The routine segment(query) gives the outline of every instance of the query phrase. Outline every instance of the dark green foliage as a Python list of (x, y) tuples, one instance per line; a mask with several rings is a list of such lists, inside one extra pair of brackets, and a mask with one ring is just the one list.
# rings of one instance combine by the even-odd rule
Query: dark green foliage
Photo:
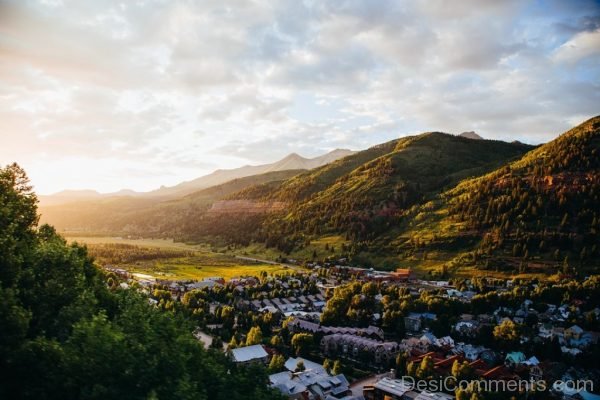
[(0, 169), (0, 269), (1, 273), (0, 292), (0, 398), (19, 399), (258, 399), (280, 398), (268, 389), (265, 368), (238, 369), (217, 351), (206, 351), (192, 335), (193, 325), (181, 315), (167, 312), (148, 304), (147, 298), (133, 290), (109, 289), (105, 275), (94, 266), (84, 247), (69, 245), (48, 225), (37, 229), (36, 200), (21, 169), (14, 165)]
[[(453, 186), (462, 179), (487, 172), (525, 153), (531, 146), (493, 141), (472, 140), (435, 132), (405, 138), (383, 144), (289, 179), (275, 188), (270, 187), (250, 188), (229, 197), (267, 201), (284, 201), (289, 206), (284, 213), (271, 216), (259, 225), (253, 223), (251, 227), (238, 220), (236, 227), (250, 234), (253, 239), (287, 252), (302, 244), (308, 236), (332, 233), (342, 233), (355, 242), (354, 252), (360, 251), (365, 243), (393, 227), (408, 208), (438, 194), (442, 189)], [(225, 228), (215, 233), (229, 238), (234, 230)], [(222, 219), (216, 228), (227, 225)], [(197, 226), (196, 231), (203, 229)]]
[(447, 207), (449, 221), (466, 223), (467, 229), (484, 239), (472, 249), (477, 256), (473, 263), (481, 268), (499, 268), (504, 270), (520, 272), (554, 272), (559, 270), (568, 275), (578, 270), (584, 273), (595, 270), (600, 264), (599, 244), (600, 240), (600, 118), (596, 117), (565, 133), (555, 140), (534, 150), (521, 159), (480, 178), (466, 181), (443, 195), (442, 207)]

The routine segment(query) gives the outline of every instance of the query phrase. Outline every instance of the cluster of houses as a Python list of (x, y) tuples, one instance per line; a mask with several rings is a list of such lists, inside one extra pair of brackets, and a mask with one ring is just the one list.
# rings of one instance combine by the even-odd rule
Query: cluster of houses
[(384, 341), (384, 334), (382, 329), (374, 326), (370, 326), (366, 328), (342, 327), (338, 327), (322, 326), (317, 323), (298, 318), (295, 318), (288, 322), (288, 329), (293, 333), (301, 332), (314, 334), (318, 338), (320, 338), (320, 347), (322, 354), (336, 358), (344, 358), (369, 364), (375, 367), (382, 366), (386, 366), (393, 360), (394, 360), (400, 349), (399, 344), (394, 341)]
[[(576, 324), (568, 324), (567, 319), (580, 313), (576, 308), (565, 305), (558, 307), (550, 304), (545, 312), (538, 312), (530, 308), (533, 303), (529, 300), (525, 300), (521, 306), (516, 310), (506, 307), (500, 307), (491, 314), (481, 314), (477, 315), (463, 314), (459, 322), (454, 325), (453, 331), (462, 337), (475, 337), (483, 326), (491, 326), (501, 323), (506, 320), (510, 320), (517, 324), (524, 324), (528, 317), (535, 316), (535, 321), (539, 321), (537, 325), (537, 336), (532, 340), (545, 341), (556, 340), (560, 345), (562, 353), (575, 356), (581, 353), (591, 346), (597, 344), (600, 336), (599, 332), (586, 331)], [(594, 318), (600, 317), (600, 309), (589, 311), (596, 314)], [(521, 341), (525, 342), (530, 339), (524, 336)]]
[(313, 295), (299, 295), (296, 297), (278, 298), (246, 301), (246, 303), (252, 310), (260, 312), (268, 312), (275, 313), (280, 312), (287, 316), (302, 315), (309, 315), (313, 318), (318, 318), (322, 310), (325, 306), (325, 298), (322, 294), (318, 293)]
[(285, 371), (270, 375), (269, 380), (272, 387), (275, 388), (290, 399), (299, 399), (350, 400), (360, 400), (356, 397), (352, 396), (347, 378), (342, 374), (332, 375), (320, 364), (306, 359), (298, 358), (289, 358), (285, 364)]
[[(301, 281), (293, 277), (271, 277), (266, 278), (246, 277), (230, 279), (226, 287), (233, 287), (236, 307), (261, 312), (279, 313), (292, 318), (287, 326), (291, 333), (305, 332), (313, 334), (323, 357), (350, 360), (378, 371), (393, 365), (398, 353), (408, 353), (408, 360), (418, 364), (425, 356), (432, 359), (436, 374), (448, 376), (455, 362), (468, 363), (477, 379), (507, 380), (521, 378), (532, 379), (561, 378), (566, 371), (554, 371), (553, 363), (543, 362), (517, 351), (501, 353), (487, 347), (473, 344), (484, 327), (492, 328), (506, 320), (538, 328), (532, 335), (522, 337), (522, 343), (532, 340), (536, 342), (557, 341), (563, 354), (575, 356), (598, 344), (599, 333), (584, 330), (586, 316), (574, 301), (565, 304), (542, 307), (527, 299), (516, 307), (501, 307), (479, 315), (463, 314), (451, 328), (450, 335), (438, 338), (426, 328), (439, 319), (434, 312), (413, 312), (403, 317), (407, 336), (398, 342), (386, 340), (381, 328), (374, 326), (363, 328), (322, 326), (319, 322), (326, 300), (325, 294), (351, 276), (362, 281), (376, 281), (405, 286), (414, 297), (419, 296), (421, 291), (435, 289), (436, 295), (469, 303), (478, 292), (471, 284), (461, 285), (462, 291), (443, 281), (414, 280), (410, 270), (404, 269), (388, 272), (334, 265), (330, 267), (328, 278), (324, 279), (313, 273)], [(299, 359), (289, 359), (285, 371), (270, 376), (271, 385), (290, 398), (315, 399), (351, 399), (346, 378), (342, 376), (332, 376), (319, 364), (303, 360), (305, 369), (297, 371), (294, 363)], [(443, 394), (407, 390), (392, 378), (384, 378), (364, 391), (365, 399), (391, 398), (409, 400), (446, 400)], [(195, 282), (174, 282), (152, 281), (169, 288), (174, 297), (191, 290), (215, 287), (226, 284), (222, 278), (214, 277)], [(259, 345), (233, 349), (230, 354), (236, 363), (268, 362), (270, 355), (264, 347)], [(511, 290), (510, 280), (495, 289), (499, 291)], [(594, 313), (593, 318), (600, 319), (600, 308), (587, 312)], [(377, 324), (381, 316), (375, 313), (372, 323)], [(132, 277), (139, 282), (149, 277)], [(115, 271), (118, 274), (129, 274), (128, 271)], [(311, 283), (311, 289), (307, 291), (307, 282)], [(375, 297), (380, 302), (382, 295)]]
[[(284, 371), (269, 375), (270, 386), (276, 389), (290, 399), (305, 400), (309, 399), (320, 400), (359, 400), (359, 398), (352, 396), (347, 378), (342, 374), (333, 375), (320, 364), (300, 357), (296, 358), (291, 357), (284, 364)], [(267, 364), (270, 356), (262, 345), (254, 345), (232, 349), (230, 353), (231, 358), (237, 365), (247, 365), (253, 363)]]

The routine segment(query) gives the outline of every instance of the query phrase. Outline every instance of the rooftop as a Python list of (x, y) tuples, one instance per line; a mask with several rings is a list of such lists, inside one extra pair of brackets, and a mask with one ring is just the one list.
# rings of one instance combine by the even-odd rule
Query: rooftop
[(268, 357), (267, 353), (261, 345), (254, 345), (232, 349), (231, 351), (234, 362), (245, 362), (257, 359)]

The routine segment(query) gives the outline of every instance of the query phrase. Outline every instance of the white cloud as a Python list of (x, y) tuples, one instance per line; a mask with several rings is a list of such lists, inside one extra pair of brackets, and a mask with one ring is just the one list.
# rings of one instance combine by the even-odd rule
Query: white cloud
[(192, 178), (214, 169), (272, 161), (293, 151), (310, 156), (338, 147), (362, 148), (407, 134), (428, 130), (456, 132), (474, 129), (486, 137), (535, 142), (547, 141), (580, 119), (594, 115), (600, 102), (598, 59), (600, 12), (597, 2), (551, 2), (545, 5), (516, 1), (424, 1), (407, 2), (362, 0), (313, 2), (283, 0), (278, 2), (213, 0), (194, 3), (181, 1), (97, 2), (88, 1), (28, 2), (0, 1), (0, 162), (20, 161), (30, 172), (38, 189), (44, 192), (86, 187), (110, 191), (126, 186), (142, 191)]
[(571, 63), (575, 63), (588, 57), (595, 57), (596, 65), (600, 59), (600, 28), (593, 31), (584, 31), (577, 34), (571, 39), (559, 47), (553, 54), (553, 59), (558, 62)]

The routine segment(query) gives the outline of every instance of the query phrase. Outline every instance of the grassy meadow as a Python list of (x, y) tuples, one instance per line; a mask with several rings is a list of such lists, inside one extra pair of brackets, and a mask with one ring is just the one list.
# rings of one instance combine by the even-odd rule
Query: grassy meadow
[(341, 254), (342, 245), (349, 246), (351, 242), (346, 240), (343, 236), (337, 235), (330, 235), (317, 238), (312, 240), (307, 244), (300, 248), (296, 248), (288, 254), (285, 254), (275, 248), (268, 248), (262, 243), (253, 243), (247, 246), (233, 247), (227, 247), (222, 250), (224, 254), (245, 256), (274, 261), (280, 257), (284, 257), (288, 259), (307, 260), (311, 260), (315, 252), (318, 259), (322, 259)]
[(133, 273), (139, 273), (149, 275), (160, 279), (175, 280), (200, 280), (207, 277), (219, 276), (227, 280), (239, 276), (250, 275), (257, 276), (262, 270), (270, 274), (285, 273), (290, 271), (289, 267), (245, 260), (237, 258), (232, 254), (224, 254), (212, 252), (207, 245), (191, 245), (163, 239), (131, 239), (115, 237), (88, 237), (75, 236), (65, 238), (70, 242), (76, 242), (87, 245), (89, 252), (101, 266), (109, 265), (127, 270)]

